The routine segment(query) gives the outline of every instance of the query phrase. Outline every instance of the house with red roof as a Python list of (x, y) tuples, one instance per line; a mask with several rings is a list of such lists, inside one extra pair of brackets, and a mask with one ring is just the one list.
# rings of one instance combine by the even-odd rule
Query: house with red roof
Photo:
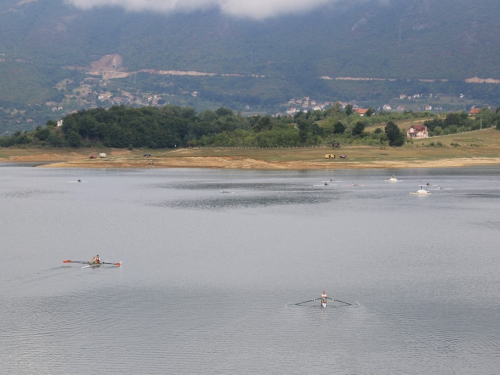
[(355, 111), (353, 112), (360, 114), (358, 115), (363, 116), (367, 113), (368, 109), (363, 109), (357, 108), (353, 110)]
[(428, 138), (428, 131), (427, 126), (423, 125), (413, 125), (408, 128), (407, 129), (407, 138), (416, 139)]
[(469, 112), (469, 116), (474, 116), (479, 114), (481, 110), (481, 108), (477, 108), (473, 107)]

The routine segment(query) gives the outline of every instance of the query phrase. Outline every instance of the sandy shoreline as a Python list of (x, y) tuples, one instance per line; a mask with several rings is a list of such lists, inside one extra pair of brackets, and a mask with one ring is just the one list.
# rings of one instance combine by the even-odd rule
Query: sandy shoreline
[(350, 161), (346, 160), (335, 162), (294, 160), (290, 161), (273, 161), (259, 160), (247, 157), (217, 156), (177, 156), (142, 158), (132, 157), (124, 151), (122, 155), (114, 153), (112, 157), (101, 159), (84, 159), (81, 154), (69, 154), (65, 155), (57, 154), (10, 156), (6, 161), (16, 163), (43, 163), (38, 168), (119, 168), (135, 168), (139, 169), (158, 168), (198, 168), (276, 170), (306, 170), (359, 169), (390, 169), (413, 168), (443, 168), (500, 165), (500, 157), (445, 158), (434, 160), (413, 160), (409, 161), (387, 160), (359, 161)]

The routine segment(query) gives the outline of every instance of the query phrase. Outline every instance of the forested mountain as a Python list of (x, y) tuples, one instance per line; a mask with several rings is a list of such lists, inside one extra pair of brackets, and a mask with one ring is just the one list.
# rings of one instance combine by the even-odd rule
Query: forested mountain
[[(381, 1), (339, 2), (296, 15), (288, 15), (258, 20), (230, 17), (214, 9), (166, 14), (128, 11), (118, 7), (102, 7), (85, 10), (79, 9), (62, 0), (3, 0), (0, 4), (0, 107), (7, 113), (16, 113), (29, 105), (61, 102), (72, 99), (74, 108), (85, 106), (70, 96), (80, 95), (82, 90), (78, 86), (96, 66), (91, 64), (112, 53), (120, 56), (118, 65), (105, 67), (124, 73), (121, 77), (107, 82), (108, 87), (132, 89), (171, 95), (181, 92), (196, 92), (198, 101), (257, 106), (281, 103), (295, 96), (307, 95), (322, 100), (386, 100), (401, 91), (469, 93), (489, 100), (500, 97), (499, 84), (481, 84), (465, 83), (466, 79), (475, 77), (500, 79), (500, 38), (500, 2), (496, 0), (395, 0)], [(193, 71), (212, 74), (179, 76), (154, 74), (158, 70)], [(382, 81), (337, 80), (342, 77), (386, 79)], [(75, 86), (60, 85), (68, 78)]]

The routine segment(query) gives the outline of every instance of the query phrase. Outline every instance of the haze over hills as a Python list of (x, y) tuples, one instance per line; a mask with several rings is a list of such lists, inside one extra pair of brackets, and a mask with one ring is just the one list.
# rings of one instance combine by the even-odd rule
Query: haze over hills
[[(319, 0), (307, 3), (274, 1), (249, 3), (230, 1), (221, 6), (214, 2), (191, 0), (178, 7), (175, 2), (153, 0), (146, 2), (127, 0), (117, 6), (114, 0), (21, 0), (4, 0), (0, 5), (0, 105), (10, 117), (3, 117), (0, 133), (14, 124), (16, 110), (38, 113), (44, 110), (33, 108), (36, 104), (76, 109), (97, 104), (88, 99), (108, 90), (124, 90), (131, 95), (144, 92), (163, 96), (164, 102), (183, 103), (200, 108), (218, 104), (236, 107), (271, 108), (293, 97), (310, 96), (322, 100), (362, 100), (382, 103), (401, 92), (461, 93), (498, 104), (500, 81), (500, 39), (500, 2), (496, 0), (395, 0), (377, 1)], [(493, 80), (489, 84), (465, 83), (474, 77)]]

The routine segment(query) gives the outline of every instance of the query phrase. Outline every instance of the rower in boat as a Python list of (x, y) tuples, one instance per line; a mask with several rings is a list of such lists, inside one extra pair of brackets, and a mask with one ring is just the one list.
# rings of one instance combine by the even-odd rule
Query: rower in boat
[(63, 263), (77, 263), (85, 265), (81, 268), (86, 268), (90, 267), (90, 268), (99, 266), (104, 265), (112, 265), (110, 266), (120, 267), (122, 263), (121, 261), (119, 262), (115, 262), (101, 261), (99, 255), (94, 256), (91, 261), (68, 260), (64, 260)]
[(98, 265), (100, 264), (100, 260), (99, 255), (95, 255), (97, 256), (93, 257), (90, 263), (91, 267), (93, 265)]
[(320, 299), (321, 297), (321, 305), (322, 307), (326, 307), (327, 303), (327, 300), (328, 296), (326, 292), (327, 291), (323, 291), (323, 294), (322, 292)]

